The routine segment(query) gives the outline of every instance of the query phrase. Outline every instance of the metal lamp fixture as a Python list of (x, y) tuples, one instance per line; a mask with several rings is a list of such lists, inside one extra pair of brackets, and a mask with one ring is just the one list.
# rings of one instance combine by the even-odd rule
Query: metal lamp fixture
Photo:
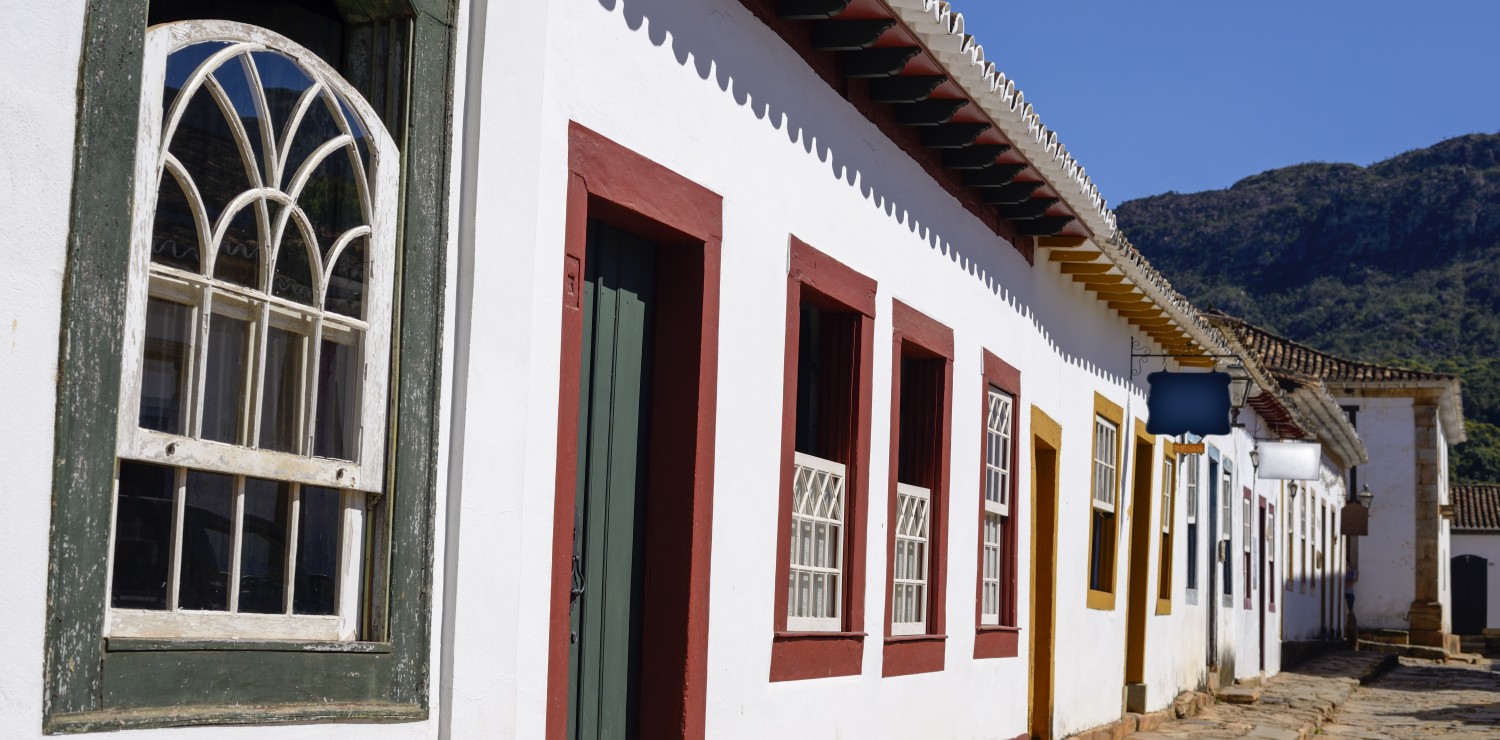
[(1260, 462), (1260, 453), (1258, 448), (1252, 448), (1249, 455), (1253, 468), (1258, 471)]
[(1371, 508), (1374, 496), (1367, 483), (1362, 488), (1357, 497), (1367, 511)]
[(1288, 494), (1289, 500), (1294, 500), (1298, 492), (1298, 485), (1294, 483), (1288, 486)]
[(1239, 421), (1240, 410), (1248, 400), (1251, 383), (1251, 378), (1248, 372), (1240, 362), (1236, 361), (1226, 368), (1226, 372), (1231, 378), (1229, 389), (1231, 410), (1231, 424), (1235, 427), (1244, 427)]

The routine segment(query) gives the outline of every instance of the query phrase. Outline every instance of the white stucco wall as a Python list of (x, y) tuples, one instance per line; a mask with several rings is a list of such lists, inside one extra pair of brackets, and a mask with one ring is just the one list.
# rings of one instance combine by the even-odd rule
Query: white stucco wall
[(58, 343), (69, 212), (78, 58), (84, 6), (73, 4), (24, 4), (8, 9), (6, 24), (0, 24), (0, 43), (13, 57), (0, 68), (0, 140), (8, 143), (0, 149), (0, 220), (7, 224), (5, 272), (0, 281), (0, 377), (5, 378), (5, 390), (0, 396), (0, 457), (8, 534), (0, 539), (0, 593), (1, 653), (7, 656), (7, 668), (0, 672), (0, 737), (38, 736), (41, 724), (43, 636), (45, 622)]
[(1358, 431), (1368, 450), (1370, 463), (1359, 467), (1359, 483), (1370, 487), (1374, 497), (1369, 523), (1369, 533), (1360, 543), (1359, 581), (1354, 588), (1356, 596), (1355, 612), (1362, 628), (1407, 628), (1410, 605), (1414, 597), (1415, 537), (1415, 431), (1411, 398), (1370, 398), (1340, 399), (1340, 403), (1358, 405)]
[[(1460, 532), (1452, 536), (1452, 558), (1470, 554), (1487, 559), (1486, 600), (1486, 629), (1500, 629), (1500, 533), (1490, 532), (1486, 533)], [(1451, 558), (1443, 564), (1451, 584)]]

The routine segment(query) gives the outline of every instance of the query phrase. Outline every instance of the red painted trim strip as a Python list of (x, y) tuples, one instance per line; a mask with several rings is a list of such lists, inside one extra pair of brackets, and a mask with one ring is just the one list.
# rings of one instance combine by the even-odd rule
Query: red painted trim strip
[(546, 737), (560, 740), (567, 735), (570, 570), (576, 478), (583, 277), (588, 221), (593, 217), (639, 234), (663, 247), (658, 258), (658, 284), (668, 285), (654, 314), (657, 332), (653, 386), (674, 388), (678, 392), (653, 394), (651, 433), (658, 449), (692, 450), (692, 465), (669, 464), (653, 453), (648, 464), (647, 529), (651, 534), (646, 549), (647, 597), (643, 617), (643, 640), (652, 646), (643, 659), (639, 723), (643, 736), (701, 738), (705, 735), (712, 495), (716, 419), (721, 197), (580, 125), (569, 123), (569, 177), (564, 253), (556, 482), (549, 625)]

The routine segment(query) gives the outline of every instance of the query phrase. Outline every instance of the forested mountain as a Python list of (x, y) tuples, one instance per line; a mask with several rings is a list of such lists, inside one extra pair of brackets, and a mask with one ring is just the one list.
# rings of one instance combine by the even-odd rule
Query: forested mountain
[(1212, 305), (1295, 340), (1335, 354), (1368, 361), (1461, 374), (1469, 441), (1456, 449), (1453, 471), (1455, 482), (1500, 481), (1500, 134), (1463, 136), (1370, 165), (1311, 163), (1273, 170), (1243, 180), (1224, 190), (1187, 194), (1173, 192), (1123, 203), (1116, 209), (1120, 227), (1175, 287), (1202, 307)]

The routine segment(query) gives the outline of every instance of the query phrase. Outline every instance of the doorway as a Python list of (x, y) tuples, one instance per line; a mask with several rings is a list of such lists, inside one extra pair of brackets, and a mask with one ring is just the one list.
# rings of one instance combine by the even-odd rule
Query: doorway
[(1152, 534), (1152, 502), (1156, 499), (1152, 492), (1153, 463), (1155, 458), (1149, 437), (1144, 436), (1144, 425), (1138, 423), (1134, 447), (1131, 504), (1129, 566), (1126, 622), (1125, 691), (1127, 711), (1142, 713), (1146, 712), (1145, 667), (1147, 620), (1149, 595), (1148, 580)]
[(1053, 739), (1054, 669), (1056, 634), (1056, 575), (1058, 510), (1058, 465), (1061, 436), (1061, 427), (1033, 406), (1031, 420), (1033, 460), (1032, 465), (1032, 512), (1030, 585), (1032, 590), (1030, 618), (1031, 631), (1029, 648), (1030, 676), (1028, 696), (1029, 718), (1029, 737), (1038, 740)]
[(650, 436), (655, 244), (627, 232), (593, 220), (589, 225), (583, 300), (583, 330), (579, 387), (578, 452), (570, 600), (569, 739), (636, 738), (638, 725), (644, 560), (643, 546)]
[(1481, 635), (1487, 625), (1487, 572), (1489, 565), (1485, 558), (1473, 555), (1463, 555), (1452, 558), (1451, 567), (1452, 628), (1454, 633), (1460, 635)]
[(546, 740), (577, 738), (701, 738), (705, 735), (709, 597), (713, 501), (722, 199), (716, 194), (576, 123), (570, 123), (567, 215), (561, 275), (561, 335), (546, 686)]

